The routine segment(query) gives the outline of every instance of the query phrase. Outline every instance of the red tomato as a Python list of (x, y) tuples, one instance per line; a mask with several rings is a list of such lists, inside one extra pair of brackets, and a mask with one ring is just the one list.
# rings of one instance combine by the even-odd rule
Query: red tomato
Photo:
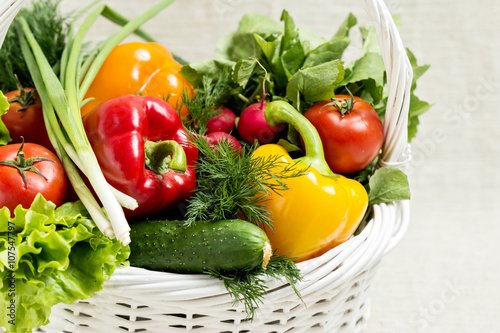
[(24, 136), (24, 142), (37, 143), (49, 149), (54, 152), (48, 136), (44, 122), (41, 102), (39, 97), (34, 88), (21, 88), (21, 90), (17, 90), (10, 92), (5, 95), (9, 101), (10, 107), (8, 111), (1, 117), (7, 128), (12, 139), (11, 143), (21, 143)]
[[(0, 207), (7, 206), (12, 213), (15, 207), (20, 204), (25, 208), (29, 208), (32, 202), (38, 193), (42, 194), (46, 200), (52, 201), (55, 205), (61, 205), (64, 201), (67, 191), (67, 178), (62, 164), (54, 154), (46, 148), (37, 144), (27, 143), (22, 144), (11, 144), (0, 147)], [(25, 179), (22, 177), (24, 171)], [(22, 173), (20, 169), (25, 169)], [(39, 175), (35, 170), (39, 171)]]
[[(315, 127), (318, 131), (323, 143), (326, 161), (334, 173), (351, 173), (361, 170), (369, 165), (377, 156), (382, 146), (384, 137), (383, 126), (379, 116), (370, 104), (357, 97), (353, 97), (352, 109), (343, 114), (336, 105), (326, 105), (332, 102), (331, 100), (324, 100), (316, 103), (307, 110), (304, 115)], [(340, 101), (345, 101), (348, 105), (351, 101), (351, 96), (345, 95), (337, 95), (336, 99)]]

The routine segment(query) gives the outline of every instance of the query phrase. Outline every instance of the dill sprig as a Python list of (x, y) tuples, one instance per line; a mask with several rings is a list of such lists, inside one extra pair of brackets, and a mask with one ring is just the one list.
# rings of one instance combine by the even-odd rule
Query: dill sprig
[[(215, 147), (210, 145), (205, 138), (193, 135), (191, 139), (199, 151), (199, 157), (196, 169), (197, 185), (196, 190), (188, 202), (186, 216), (186, 225), (198, 220), (214, 221), (242, 216), (247, 220), (260, 226), (265, 225), (272, 228), (272, 217), (265, 203), (267, 196), (270, 191), (278, 193), (288, 189), (285, 179), (302, 175), (307, 171), (301, 168), (296, 168), (296, 164), (291, 164), (283, 162), (278, 155), (256, 158), (251, 156), (256, 146), (243, 145), (240, 151), (233, 149), (233, 144), (228, 140), (220, 140)], [(280, 168), (275, 167), (282, 163)]]
[(295, 292), (298, 298), (302, 301), (301, 296), (295, 284), (303, 280), (299, 270), (291, 259), (285, 256), (279, 256), (275, 254), (271, 258), (266, 269), (259, 267), (252, 270), (245, 270), (233, 272), (210, 271), (206, 273), (214, 277), (222, 280), (226, 289), (233, 299), (233, 305), (236, 306), (241, 302), (243, 302), (248, 321), (254, 318), (256, 308), (263, 303), (263, 298), (267, 291), (266, 278), (270, 277), (284, 281), (286, 281)]
[(209, 120), (222, 112), (218, 107), (222, 106), (231, 89), (230, 81), (230, 73), (227, 71), (222, 71), (216, 80), (205, 75), (202, 80), (201, 87), (196, 88), (196, 93), (194, 97), (190, 98), (187, 93), (184, 93), (182, 98), (184, 103), (189, 111), (189, 117), (183, 119), (184, 125), (191, 131), (198, 134), (203, 135), (206, 133), (206, 126)]
[(67, 41), (67, 37), (71, 15), (61, 15), (59, 8), (60, 0), (41, 0), (39, 1), (32, 1), (29, 7), (22, 8), (17, 15), (8, 31), (3, 44), (0, 50), (0, 90), (6, 92), (17, 89), (16, 79), (15, 74), (18, 78), (23, 87), (35, 87), (23, 56), (15, 27), (22, 16), (27, 22), (49, 63), (56, 71), (60, 63), (61, 56)]

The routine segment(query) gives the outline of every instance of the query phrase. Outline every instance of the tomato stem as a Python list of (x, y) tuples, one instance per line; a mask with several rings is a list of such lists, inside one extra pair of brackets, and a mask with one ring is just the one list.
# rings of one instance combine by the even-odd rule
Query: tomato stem
[(16, 79), (16, 83), (20, 94), (8, 100), (9, 104), (15, 103), (19, 103), (21, 106), (21, 108), (16, 110), (16, 112), (20, 112), (25, 111), (28, 107), (34, 103), (35, 97), (35, 90), (25, 89), (21, 84), (17, 76), (18, 75), (15, 75)]
[(333, 106), (337, 107), (339, 113), (340, 112), (342, 116), (342, 117), (351, 112), (353, 108), (355, 103), (359, 101), (354, 101), (354, 97), (350, 90), (346, 87), (345, 88), (349, 94), (350, 98), (348, 99), (332, 98), (330, 103), (328, 103), (322, 106), (320, 110), (325, 107), (329, 106)]
[(26, 159), (25, 155), (23, 151), (24, 145), (24, 137), (23, 140), (17, 153), (16, 160), (10, 160), (0, 161), (0, 164), (12, 167), (17, 169), (20, 173), (22, 177), (27, 189), (29, 186), (26, 177), (25, 172), (32, 171), (44, 178), (46, 181), (47, 179), (33, 164), (37, 162), (44, 161), (49, 161), (54, 163), (54, 161), (47, 158), (39, 157), (33, 157)]

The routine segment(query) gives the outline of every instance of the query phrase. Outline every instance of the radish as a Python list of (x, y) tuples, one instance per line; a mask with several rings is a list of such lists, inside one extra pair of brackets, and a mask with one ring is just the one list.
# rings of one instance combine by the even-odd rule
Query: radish
[(228, 141), (230, 145), (232, 145), (234, 150), (237, 150), (241, 155), (241, 151), (242, 147), (238, 140), (234, 137), (226, 132), (219, 131), (217, 132), (213, 132), (206, 135), (205, 137), (207, 141), (211, 146), (215, 146), (218, 142), (224, 141)]
[(221, 113), (211, 118), (206, 125), (207, 131), (206, 133), (209, 134), (215, 132), (220, 132), (231, 133), (235, 128), (235, 124), (236, 116), (234, 112), (228, 108), (222, 106), (215, 109), (217, 110), (221, 110)]
[(269, 126), (265, 118), (264, 112), (266, 104), (263, 99), (261, 102), (255, 103), (248, 106), (241, 114), (238, 123), (238, 132), (244, 141), (250, 144), (254, 144), (256, 139), (260, 145), (273, 142), (278, 138), (286, 125), (282, 124), (273, 127)]

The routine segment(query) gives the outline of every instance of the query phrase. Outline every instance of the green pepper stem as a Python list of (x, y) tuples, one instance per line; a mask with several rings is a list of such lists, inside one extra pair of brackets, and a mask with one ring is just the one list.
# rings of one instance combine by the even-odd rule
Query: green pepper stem
[(315, 127), (311, 124), (309, 120), (300, 113), (291, 105), (284, 101), (274, 101), (269, 103), (268, 103), (265, 109), (265, 116), (267, 123), (271, 126), (276, 126), (282, 123), (287, 123), (294, 127), (300, 134), (304, 142), (305, 156), (296, 159), (293, 161), (303, 164), (311, 166), (323, 175), (328, 176), (335, 176), (325, 160), (323, 147), (321, 139)]
[(171, 170), (181, 173), (185, 172), (187, 168), (187, 160), (185, 152), (182, 146), (177, 142), (173, 140), (167, 140), (158, 142), (150, 141), (145, 142), (145, 162), (147, 167), (154, 172), (158, 174), (163, 174)]

